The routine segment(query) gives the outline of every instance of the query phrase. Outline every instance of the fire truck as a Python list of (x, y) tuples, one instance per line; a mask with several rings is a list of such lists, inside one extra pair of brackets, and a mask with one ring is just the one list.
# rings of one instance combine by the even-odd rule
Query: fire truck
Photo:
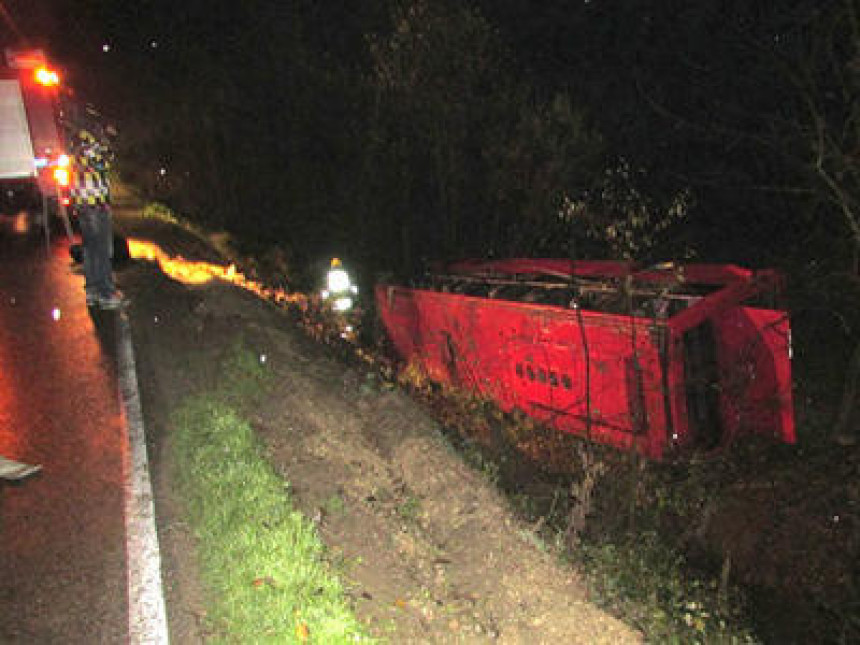
[(59, 73), (50, 66), (44, 53), (39, 50), (5, 50), (5, 67), (0, 67), (0, 213), (19, 222), (26, 216), (25, 226), (47, 228), (52, 219), (65, 214), (64, 208), (69, 180), (69, 158), (66, 154), (60, 124), (61, 106)]

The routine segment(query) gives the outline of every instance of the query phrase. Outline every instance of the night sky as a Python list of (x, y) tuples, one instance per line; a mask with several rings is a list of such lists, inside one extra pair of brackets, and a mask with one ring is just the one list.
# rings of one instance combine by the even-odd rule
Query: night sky
[[(293, 2), (145, 1), (5, 0), (4, 43), (25, 39), (48, 50), (79, 94), (97, 105), (124, 130), (124, 175), (136, 179), (145, 193), (215, 227), (225, 227), (259, 251), (272, 244), (289, 247), (298, 260), (337, 249), (377, 268), (411, 272), (425, 260), (489, 254), (626, 256), (644, 260), (693, 257), (758, 265), (805, 266), (813, 255), (844, 265), (860, 241), (856, 226), (857, 170), (858, 0), (793, 0), (766, 4), (726, 0), (466, 1), (343, 3)], [(574, 223), (558, 215), (565, 202), (588, 215)], [(151, 174), (164, 166), (171, 174), (159, 184)], [(810, 134), (822, 126), (826, 150)]]

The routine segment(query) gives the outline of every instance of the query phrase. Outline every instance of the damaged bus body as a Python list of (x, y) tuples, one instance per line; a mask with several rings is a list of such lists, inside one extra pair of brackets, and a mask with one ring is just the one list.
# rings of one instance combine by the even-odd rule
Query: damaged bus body
[(555, 429), (656, 459), (684, 449), (714, 450), (742, 436), (761, 435), (791, 444), (795, 441), (791, 385), (790, 330), (787, 312), (773, 308), (773, 298), (782, 285), (779, 275), (772, 271), (753, 272), (733, 265), (669, 265), (640, 270), (624, 262), (574, 262), (556, 259), (511, 259), (456, 263), (418, 289), (380, 283), (376, 290), (377, 310), (395, 348), (403, 359), (420, 367), (432, 380), (492, 399), (505, 411), (520, 410)]

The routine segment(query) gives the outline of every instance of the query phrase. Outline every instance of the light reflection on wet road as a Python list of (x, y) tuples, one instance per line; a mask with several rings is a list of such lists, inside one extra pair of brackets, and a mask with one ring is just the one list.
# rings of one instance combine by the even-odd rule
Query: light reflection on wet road
[(44, 466), (41, 474), (15, 485), (0, 485), (0, 643), (120, 643), (126, 641), (126, 586), (123, 508), (124, 454), (127, 445), (116, 380), (116, 312), (87, 311), (84, 301), (81, 276), (70, 273), (67, 243), (56, 242), (48, 259), (44, 243), (0, 235), (0, 455)]

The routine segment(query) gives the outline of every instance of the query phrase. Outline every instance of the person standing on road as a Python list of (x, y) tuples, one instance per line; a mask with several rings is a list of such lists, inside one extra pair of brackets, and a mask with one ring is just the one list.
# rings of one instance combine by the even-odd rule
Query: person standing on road
[(105, 309), (117, 309), (124, 303), (114, 284), (111, 261), (113, 236), (110, 207), (110, 188), (108, 175), (110, 168), (110, 150), (105, 141), (98, 139), (88, 128), (78, 128), (71, 137), (72, 171), (70, 191), (71, 201), (78, 218), (83, 244), (83, 265), (87, 306)]

